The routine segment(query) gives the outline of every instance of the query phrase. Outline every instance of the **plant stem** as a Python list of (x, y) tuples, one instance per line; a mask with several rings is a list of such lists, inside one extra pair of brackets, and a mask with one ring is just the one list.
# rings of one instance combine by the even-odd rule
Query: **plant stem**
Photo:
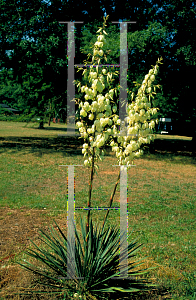
[[(109, 208), (111, 208), (113, 200), (116, 190), (118, 184), (120, 179), (120, 172), (119, 170), (118, 178), (115, 185), (113, 192), (110, 197), (110, 201)], [(109, 213), (109, 209), (108, 209), (105, 216), (103, 223), (103, 227), (104, 227), (107, 217)]]
[(90, 173), (89, 187), (88, 202), (88, 209), (89, 207), (87, 216), (86, 231), (86, 243), (87, 241), (87, 235), (89, 231), (89, 227), (90, 215), (91, 197), (92, 191), (92, 186), (94, 171), (94, 163), (95, 151), (95, 147), (93, 147), (92, 162), (91, 175)]

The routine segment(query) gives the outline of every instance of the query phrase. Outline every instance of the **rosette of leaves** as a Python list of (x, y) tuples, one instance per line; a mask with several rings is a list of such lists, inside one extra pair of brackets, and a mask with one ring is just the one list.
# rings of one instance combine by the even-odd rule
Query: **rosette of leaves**
[[(74, 254), (72, 246), (70, 253), (67, 252), (68, 244), (68, 240), (58, 225), (56, 224), (58, 231), (51, 227), (49, 234), (41, 229), (41, 240), (45, 246), (40, 247), (33, 243), (36, 249), (28, 249), (25, 253), (41, 262), (41, 266), (36, 266), (28, 262), (22, 263), (18, 262), (22, 267), (31, 271), (38, 276), (38, 282), (45, 286), (49, 287), (54, 293), (68, 297), (68, 290), (73, 295), (82, 296), (82, 299), (105, 299), (106, 293), (122, 292), (123, 293), (131, 293), (150, 289), (148, 288), (154, 286), (146, 280), (139, 277), (149, 271), (149, 269), (141, 268), (141, 260), (128, 263), (128, 278), (120, 278), (121, 272), (125, 271), (126, 267), (119, 269), (119, 229), (110, 226), (107, 230), (104, 225), (101, 229), (93, 225), (91, 219), (89, 231), (89, 239), (86, 241), (85, 225), (81, 218), (80, 220), (83, 244), (81, 241), (78, 233), (75, 227), (75, 273), (72, 267), (69, 271), (70, 280), (67, 273), (67, 258), (69, 254), (72, 258)], [(129, 259), (134, 258), (141, 245), (135, 240), (128, 244), (128, 247), (122, 251), (122, 259), (125, 258), (127, 249)], [(115, 276), (115, 280), (111, 278)]]

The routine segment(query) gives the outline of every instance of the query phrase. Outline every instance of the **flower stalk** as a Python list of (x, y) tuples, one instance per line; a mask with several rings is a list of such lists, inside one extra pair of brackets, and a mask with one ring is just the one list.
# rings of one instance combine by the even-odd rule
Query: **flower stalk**
[[(116, 190), (118, 184), (120, 179), (120, 172), (119, 170), (118, 178), (115, 185), (113, 192), (110, 197), (110, 199), (109, 208), (111, 208), (113, 201), (113, 200)], [(109, 213), (109, 210), (110, 209), (108, 209), (104, 218), (103, 225), (104, 228), (105, 224), (105, 223)]]
[[(94, 171), (94, 165), (95, 151), (95, 147), (93, 147), (92, 159), (92, 163), (90, 176), (89, 185), (88, 202), (88, 212), (87, 216), (86, 231), (86, 243), (88, 239), (89, 226), (90, 218), (90, 210), (91, 204), (92, 188), (93, 179)], [(95, 137), (95, 134), (94, 135)]]

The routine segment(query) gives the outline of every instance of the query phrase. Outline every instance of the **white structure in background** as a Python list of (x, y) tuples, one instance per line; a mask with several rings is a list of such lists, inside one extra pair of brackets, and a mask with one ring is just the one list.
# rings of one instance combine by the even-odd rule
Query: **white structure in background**
[[(172, 118), (160, 118), (159, 121), (160, 121), (158, 126), (158, 130), (161, 130), (161, 134), (168, 134), (169, 132), (167, 131), (169, 126), (168, 125), (170, 124), (167, 124), (172, 122), (171, 119)], [(171, 127), (171, 132), (172, 130), (172, 125), (170, 125)]]

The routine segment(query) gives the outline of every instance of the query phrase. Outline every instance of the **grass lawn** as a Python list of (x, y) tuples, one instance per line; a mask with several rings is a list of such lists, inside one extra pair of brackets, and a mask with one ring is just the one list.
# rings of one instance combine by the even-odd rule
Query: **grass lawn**
[[(0, 122), (0, 167), (1, 171), (0, 190), (0, 291), (0, 299), (51, 299), (31, 297), (21, 298), (11, 295), (28, 287), (33, 280), (33, 276), (20, 268), (15, 261), (26, 257), (23, 252), (30, 245), (29, 238), (37, 242), (39, 228), (45, 228), (53, 223), (54, 218), (66, 234), (67, 216), (67, 167), (62, 167), (58, 165), (83, 165), (82, 140), (77, 137), (61, 137), (57, 134), (66, 134), (66, 125), (58, 124), (45, 125), (45, 129), (39, 131), (38, 125), (12, 122)], [(128, 170), (128, 228), (129, 234), (133, 230), (132, 239), (138, 237), (143, 246), (135, 258), (140, 258), (148, 256), (144, 262), (147, 267), (158, 267), (148, 275), (161, 287), (156, 291), (123, 299), (176, 299), (181, 300), (196, 299), (196, 246), (195, 225), (196, 215), (195, 207), (196, 193), (196, 160), (191, 155), (190, 149), (191, 137), (169, 136), (157, 135), (155, 142), (155, 150), (153, 154), (147, 152), (143, 157), (134, 161), (135, 166)], [(94, 175), (92, 198), (92, 206), (109, 206), (109, 199), (118, 176), (119, 167), (111, 166), (118, 164), (114, 153), (108, 152), (104, 160), (99, 163), (98, 175)], [(87, 207), (88, 187), (90, 169), (84, 167), (75, 167), (75, 207)], [(116, 209), (109, 212), (108, 224), (119, 224), (121, 214)], [(94, 221), (101, 223), (105, 215), (104, 211), (91, 211)], [(76, 210), (75, 218), (77, 227), (80, 231), (79, 217), (86, 217), (88, 211)], [(120, 186), (118, 184), (112, 207), (120, 207)]]

